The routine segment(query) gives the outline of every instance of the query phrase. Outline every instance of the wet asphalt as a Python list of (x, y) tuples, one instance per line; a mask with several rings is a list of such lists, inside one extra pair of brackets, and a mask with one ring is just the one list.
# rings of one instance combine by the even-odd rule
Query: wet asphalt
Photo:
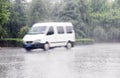
[(100, 44), (86, 45), (76, 46), (73, 48), (69, 50), (65, 49), (64, 47), (52, 49), (48, 51), (44, 51), (40, 49), (36, 49), (31, 51), (32, 52), (27, 52), (22, 48), (12, 48), (8, 47), (2, 48), (0, 50), (0, 78), (120, 78), (120, 43), (103, 43), (105, 44)]

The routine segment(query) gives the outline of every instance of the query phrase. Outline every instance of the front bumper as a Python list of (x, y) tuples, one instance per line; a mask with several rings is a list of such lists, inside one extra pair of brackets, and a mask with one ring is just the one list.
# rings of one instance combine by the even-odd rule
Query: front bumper
[(37, 43), (33, 44), (23, 44), (23, 47), (26, 48), (34, 49), (38, 48), (42, 48), (43, 50), (44, 44), (45, 43)]

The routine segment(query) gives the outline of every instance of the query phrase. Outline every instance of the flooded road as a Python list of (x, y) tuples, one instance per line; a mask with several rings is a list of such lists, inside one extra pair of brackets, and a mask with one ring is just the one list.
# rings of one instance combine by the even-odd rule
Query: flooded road
[(120, 76), (120, 44), (116, 43), (112, 43), (108, 44), (97, 44), (91, 45), (77, 46), (70, 50), (66, 50), (65, 48), (57, 48), (50, 50), (46, 52), (40, 49), (32, 50), (31, 52), (27, 52), (22, 48), (4, 48), (0, 49), (0, 78), (119, 78)]

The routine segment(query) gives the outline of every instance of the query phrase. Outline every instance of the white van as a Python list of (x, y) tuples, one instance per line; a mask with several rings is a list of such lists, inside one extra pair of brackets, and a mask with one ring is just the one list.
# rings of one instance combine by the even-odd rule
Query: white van
[(28, 34), (25, 35), (23, 39), (23, 45), (25, 49), (29, 51), (29, 50), (39, 48), (46, 50), (47, 50), (54, 47), (64, 46), (69, 49), (74, 46), (75, 38), (75, 34), (72, 23), (66, 22), (50, 22), (46, 23), (38, 23), (34, 24), (28, 33)]

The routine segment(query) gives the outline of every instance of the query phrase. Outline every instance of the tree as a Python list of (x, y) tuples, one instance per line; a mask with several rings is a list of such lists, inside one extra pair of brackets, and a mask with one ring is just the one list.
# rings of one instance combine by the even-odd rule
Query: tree
[(2, 38), (7, 34), (5, 28), (4, 30), (3, 24), (7, 22), (9, 19), (10, 12), (9, 12), (8, 8), (10, 4), (8, 3), (11, 1), (7, 0), (0, 0), (0, 40)]
[(3, 29), (0, 25), (0, 39), (2, 39), (6, 36), (8, 35), (5, 29)]
[[(117, 40), (119, 40), (120, 38), (119, 32), (120, 30), (120, 0), (116, 0), (112, 1), (108, 0), (60, 0), (60, 2), (51, 2), (51, 0), (32, 0), (32, 2), (28, 3), (26, 3), (26, 0), (11, 0), (11, 2), (8, 0), (0, 0), (0, 38), (7, 36), (8, 37), (12, 37), (16, 38), (21, 36), (18, 35), (22, 35), (25, 30), (25, 33), (27, 29), (26, 26), (30, 26), (38, 22), (52, 21), (63, 22), (71, 22), (73, 23), (77, 38), (81, 38), (89, 37), (97, 39), (95, 40), (100, 40), (105, 41), (103, 40), (108, 40), (112, 41), (112, 39)], [(4, 33), (8, 33), (9, 36), (5, 35)], [(9, 6), (9, 1), (12, 4), (10, 5)]]
[(9, 12), (8, 8), (10, 4), (8, 3), (11, 1), (7, 0), (0, 0), (0, 26), (7, 22), (9, 19), (10, 12)]
[(34, 24), (34, 23), (41, 22), (42, 22), (46, 20), (48, 16), (47, 12), (47, 8), (43, 0), (35, 0), (31, 2), (30, 7), (29, 13), (30, 11), (30, 13), (28, 17), (29, 19), (29, 24), (30, 26)]
[(23, 0), (16, 0), (13, 2), (11, 2), (11, 7), (9, 7), (10, 12), (9, 10), (10, 14), (11, 12), (10, 16), (10, 20), (5, 24), (4, 25), (8, 31), (7, 32), (9, 33), (9, 37), (15, 38), (20, 37), (18, 35), (21, 27), (25, 26), (27, 21), (27, 19), (25, 11), (26, 10), (25, 5), (25, 1)]
[(76, 35), (79, 36), (77, 35), (84, 37), (88, 37), (89, 35), (89, 31), (88, 33), (89, 29), (88, 25), (89, 23), (89, 17), (87, 3), (86, 2), (88, 1), (80, 0), (64, 0), (62, 4), (61, 6), (61, 4), (56, 6), (54, 7), (56, 7), (55, 10), (57, 12), (54, 12), (55, 16), (56, 16), (58, 21), (62, 21), (71, 22), (73, 23), (75, 27), (74, 26), (76, 33), (80, 33)]

